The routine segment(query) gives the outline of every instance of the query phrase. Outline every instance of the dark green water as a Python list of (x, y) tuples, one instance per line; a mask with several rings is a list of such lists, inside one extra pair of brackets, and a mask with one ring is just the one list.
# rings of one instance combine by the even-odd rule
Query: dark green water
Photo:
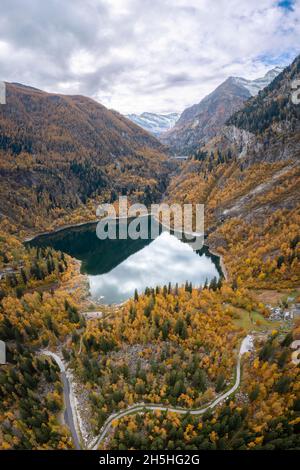
[(163, 232), (154, 240), (149, 239), (145, 240), (140, 239), (134, 240), (129, 239), (123, 240), (99, 240), (96, 235), (96, 223), (66, 229), (38, 237), (27, 243), (33, 246), (50, 246), (68, 254), (82, 262), (81, 271), (88, 275), (89, 279), (91, 296), (96, 300), (102, 300), (105, 304), (119, 303), (132, 296), (136, 287), (140, 293), (147, 287), (154, 287), (158, 285), (164, 285), (169, 283), (182, 285), (187, 281), (192, 282), (194, 286), (204, 285), (206, 279), (209, 281), (222, 275), (219, 263), (219, 258), (211, 254), (205, 246), (200, 250), (195, 251), (187, 244), (167, 232)]

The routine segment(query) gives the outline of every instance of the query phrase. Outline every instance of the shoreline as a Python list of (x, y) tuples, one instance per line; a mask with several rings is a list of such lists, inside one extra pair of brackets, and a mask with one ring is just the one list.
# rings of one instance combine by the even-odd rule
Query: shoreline
[(230, 281), (229, 280), (229, 277), (228, 272), (226, 268), (225, 263), (223, 257), (223, 255), (219, 254), (215, 249), (211, 249), (209, 246), (204, 244), (204, 246), (207, 246), (209, 250), (210, 253), (215, 256), (219, 258), (220, 262), (220, 266), (222, 271), (222, 273), (226, 282)]
[(22, 240), (23, 243), (27, 243), (35, 239), (36, 238), (57, 233), (66, 229), (73, 228), (89, 224), (96, 223), (99, 221), (97, 220), (92, 220), (90, 221), (81, 222), (74, 224), (68, 224), (49, 230), (43, 232), (39, 232), (30, 236), (26, 237)]
[[(36, 238), (57, 233), (66, 229), (79, 227), (85, 225), (98, 223), (102, 219), (93, 219), (93, 220), (75, 223), (76, 224), (68, 224), (52, 229), (41, 232), (36, 233), (26, 237), (22, 241), (23, 243), (27, 243), (31, 241)], [(139, 216), (140, 218), (145, 217), (153, 217), (162, 227), (171, 232), (171, 231), (184, 234), (189, 235), (196, 237), (204, 237), (205, 235), (204, 233), (196, 232), (191, 232), (187, 231), (183, 232), (176, 231), (176, 230), (161, 223), (157, 218), (155, 213), (151, 213), (147, 214), (143, 214)], [(117, 216), (109, 219), (118, 221), (123, 219), (128, 220), (133, 219), (137, 217), (121, 217)]]

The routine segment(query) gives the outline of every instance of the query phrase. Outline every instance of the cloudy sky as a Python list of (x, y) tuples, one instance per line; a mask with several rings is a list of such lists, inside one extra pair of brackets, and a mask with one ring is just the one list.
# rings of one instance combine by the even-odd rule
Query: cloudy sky
[(36, 0), (1, 0), (0, 23), (0, 80), (16, 81), (49, 91), (72, 94), (85, 94), (123, 113), (150, 111), (155, 112), (180, 112), (186, 107), (198, 101), (231, 74), (253, 79), (260, 76), (275, 65), (286, 65), (299, 53), (300, 35), (300, 1), (245, 0)]

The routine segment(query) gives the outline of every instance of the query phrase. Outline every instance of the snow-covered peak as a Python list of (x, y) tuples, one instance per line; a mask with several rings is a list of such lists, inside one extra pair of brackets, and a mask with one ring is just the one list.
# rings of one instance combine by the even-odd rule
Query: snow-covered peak
[(283, 68), (278, 66), (270, 70), (262, 77), (253, 80), (249, 80), (241, 77), (233, 77), (234, 80), (237, 84), (241, 85), (248, 90), (251, 96), (254, 96), (258, 94), (258, 92), (270, 84), (274, 79), (277, 75), (283, 71)]
[(179, 113), (160, 114), (145, 112), (139, 115), (137, 114), (130, 114), (125, 116), (133, 122), (149, 132), (157, 136), (166, 131), (172, 128), (175, 124), (179, 117)]

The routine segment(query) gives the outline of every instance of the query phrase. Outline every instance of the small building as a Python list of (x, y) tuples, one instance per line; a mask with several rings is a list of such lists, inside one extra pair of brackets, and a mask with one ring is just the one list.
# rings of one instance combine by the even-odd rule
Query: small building
[(299, 318), (300, 316), (300, 304), (298, 303), (292, 306), (293, 317), (295, 318)]

